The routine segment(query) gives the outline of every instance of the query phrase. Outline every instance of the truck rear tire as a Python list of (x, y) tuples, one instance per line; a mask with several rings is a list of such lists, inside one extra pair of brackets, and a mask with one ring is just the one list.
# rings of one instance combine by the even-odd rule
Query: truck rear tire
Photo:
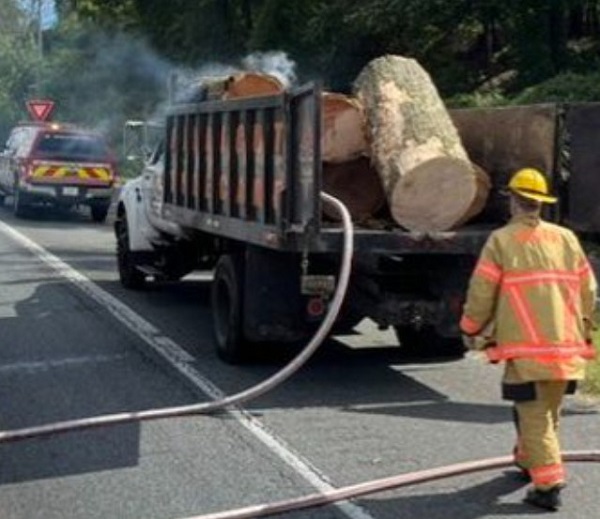
[(117, 238), (117, 258), (120, 282), (125, 288), (132, 289), (139, 289), (143, 287), (145, 283), (145, 274), (137, 269), (129, 243), (129, 239), (127, 217), (124, 211), (117, 221), (115, 226)]
[(224, 361), (231, 364), (240, 363), (248, 359), (248, 343), (244, 340), (243, 325), (243, 303), (244, 271), (243, 256), (239, 254), (233, 255), (229, 254), (221, 257), (217, 264), (211, 287), (211, 301), (213, 321), (213, 328), (217, 355)]
[(441, 336), (433, 327), (429, 326), (424, 327), (418, 330), (408, 326), (395, 326), (394, 330), (399, 341), (402, 354), (408, 357), (415, 358), (429, 359), (454, 357), (458, 358), (463, 356), (465, 351), (461, 338)]

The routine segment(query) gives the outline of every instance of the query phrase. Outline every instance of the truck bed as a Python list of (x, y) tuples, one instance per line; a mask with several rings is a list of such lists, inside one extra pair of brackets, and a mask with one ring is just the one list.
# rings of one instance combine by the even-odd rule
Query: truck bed
[[(318, 85), (310, 84), (290, 93), (260, 98), (205, 102), (175, 106), (167, 116), (164, 204), (164, 217), (187, 228), (277, 250), (320, 252), (339, 251), (342, 238), (341, 225), (326, 221), (322, 213), (320, 194), (322, 183), (321, 138), (321, 91)], [(600, 127), (600, 103), (582, 104), (551, 104), (516, 107), (456, 110), (451, 113), (470, 158), (490, 175), (492, 188), (488, 204), (476, 223), (451, 232), (420, 233), (404, 231), (392, 225), (373, 228), (356, 225), (355, 240), (357, 249), (397, 253), (477, 253), (492, 230), (507, 220), (506, 200), (500, 200), (498, 193), (515, 170), (525, 166), (539, 168), (550, 176), (553, 191), (560, 196), (560, 204), (550, 209), (548, 218), (584, 232), (600, 232), (600, 214), (597, 210), (597, 166), (600, 162), (600, 154), (590, 141)]]
[[(320, 195), (322, 182), (321, 144), (321, 89), (313, 83), (289, 94), (249, 99), (222, 101), (212, 101), (175, 106), (167, 116), (166, 137), (167, 145), (164, 186), (164, 217), (187, 228), (277, 250), (321, 252), (339, 251), (343, 239), (341, 225), (323, 218)], [(493, 226), (468, 227), (455, 232), (415, 233), (384, 225), (369, 228), (358, 224), (355, 229), (355, 244), (358, 249), (402, 254), (412, 252), (475, 253), (480, 249)]]

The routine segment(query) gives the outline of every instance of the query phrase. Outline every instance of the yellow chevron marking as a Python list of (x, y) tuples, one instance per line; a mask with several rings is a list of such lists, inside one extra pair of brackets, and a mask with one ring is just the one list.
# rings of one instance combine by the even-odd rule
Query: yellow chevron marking
[(95, 172), (99, 179), (104, 180), (109, 180), (111, 177), (109, 170), (105, 168), (93, 168), (94, 173)]
[(74, 168), (66, 166), (59, 167), (51, 166), (37, 166), (34, 170), (32, 176), (37, 178), (41, 177), (64, 178), (69, 177), (74, 178), (98, 180), (106, 181), (111, 179), (111, 174), (109, 169), (105, 168)]
[(39, 167), (36, 167), (34, 171), (32, 176), (35, 177), (41, 177), (46, 176), (47, 172), (50, 170), (50, 166), (43, 166)]

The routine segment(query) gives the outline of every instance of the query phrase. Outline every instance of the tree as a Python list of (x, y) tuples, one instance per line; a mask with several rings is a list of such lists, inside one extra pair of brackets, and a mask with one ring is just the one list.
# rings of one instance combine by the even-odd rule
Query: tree
[(15, 0), (3, 0), (0, 4), (0, 79), (0, 142), (5, 140), (11, 127), (20, 119), (26, 117), (25, 101), (34, 91), (39, 78), (38, 72), (41, 66), (40, 58), (36, 44), (31, 22), (22, 8), (22, 4)]

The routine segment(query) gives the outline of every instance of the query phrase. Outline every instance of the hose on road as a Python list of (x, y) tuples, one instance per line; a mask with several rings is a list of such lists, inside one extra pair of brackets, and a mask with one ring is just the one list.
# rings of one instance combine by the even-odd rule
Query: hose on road
[[(26, 428), (0, 432), (0, 443), (4, 443), (97, 427), (196, 414), (205, 414), (250, 401), (280, 385), (303, 366), (325, 339), (334, 323), (343, 302), (349, 281), (353, 251), (353, 228), (349, 212), (340, 201), (329, 195), (321, 193), (323, 200), (334, 205), (341, 215), (344, 233), (342, 261), (338, 283), (327, 314), (314, 336), (304, 349), (286, 366), (264, 381), (241, 392), (213, 401), (190, 405), (77, 419)], [(513, 464), (512, 455), (457, 464), (374, 480), (278, 502), (262, 504), (237, 509), (191, 517), (186, 519), (237, 519), (261, 517), (313, 507), (326, 505), (377, 492), (498, 468), (507, 467)], [(567, 462), (600, 462), (600, 451), (575, 451), (563, 453), (563, 459)]]
[(4, 431), (0, 431), (0, 443), (11, 442), (90, 428), (197, 414), (206, 414), (244, 403), (256, 398), (280, 385), (303, 366), (326, 338), (336, 319), (344, 299), (349, 282), (354, 247), (353, 226), (349, 212), (339, 200), (325, 193), (321, 193), (321, 198), (335, 207), (341, 216), (344, 236), (341, 266), (337, 285), (326, 315), (313, 337), (299, 354), (283, 368), (262, 382), (245, 390), (218, 400), (182, 406), (133, 412), (120, 413), (86, 418), (76, 419), (19, 429)]
[[(373, 480), (324, 492), (311, 494), (278, 502), (261, 504), (237, 509), (191, 517), (185, 519), (243, 519), (261, 517), (331, 504), (338, 501), (354, 498), (365, 495), (389, 490), (482, 471), (513, 466), (514, 460), (512, 455), (456, 464)], [(600, 462), (600, 451), (574, 451), (563, 453), (563, 460), (567, 462)]]

